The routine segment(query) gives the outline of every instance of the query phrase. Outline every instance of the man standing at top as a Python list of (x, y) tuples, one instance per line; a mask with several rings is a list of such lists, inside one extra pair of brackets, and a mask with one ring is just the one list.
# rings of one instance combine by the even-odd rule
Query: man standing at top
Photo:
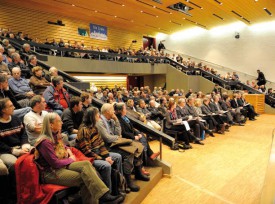
[(258, 86), (265, 85), (266, 84), (266, 80), (264, 75), (263, 72), (262, 73), (259, 69), (257, 70), (258, 76), (257, 80), (258, 80), (257, 84)]

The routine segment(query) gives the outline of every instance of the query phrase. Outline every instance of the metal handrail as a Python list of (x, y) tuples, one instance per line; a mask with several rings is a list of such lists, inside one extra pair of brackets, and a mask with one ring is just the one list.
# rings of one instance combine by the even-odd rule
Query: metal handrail
[[(215, 63), (200, 59), (183, 53), (176, 51), (171, 50), (169, 49), (165, 49), (166, 52), (170, 54), (179, 54), (187, 58), (191, 58), (193, 60), (197, 63), (201, 62), (205, 64), (206, 65), (210, 66), (220, 71), (229, 72), (227, 71), (234, 72), (235, 72), (239, 74), (239, 76), (241, 75), (247, 78), (248, 76), (249, 78), (249, 80), (255, 80), (257, 77), (253, 75), (243, 72), (239, 72), (241, 71), (237, 70), (220, 65)], [(275, 82), (269, 80), (265, 80), (268, 81), (266, 82), (274, 85), (272, 86), (275, 86)]]

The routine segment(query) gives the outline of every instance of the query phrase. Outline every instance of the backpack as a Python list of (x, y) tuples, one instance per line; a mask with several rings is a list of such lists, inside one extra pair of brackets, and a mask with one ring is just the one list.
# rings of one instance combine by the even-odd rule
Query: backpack
[(128, 187), (127, 189), (127, 185), (125, 177), (116, 169), (112, 168), (111, 174), (112, 186), (112, 195), (115, 196), (128, 193), (130, 192), (129, 189)]

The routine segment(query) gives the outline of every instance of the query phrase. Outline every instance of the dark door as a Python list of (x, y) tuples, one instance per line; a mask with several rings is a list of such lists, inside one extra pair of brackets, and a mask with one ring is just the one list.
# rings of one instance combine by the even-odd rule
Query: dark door
[(127, 89), (130, 90), (134, 88), (135, 87), (139, 87), (139, 88), (144, 86), (144, 77), (142, 76), (128, 76), (127, 79)]

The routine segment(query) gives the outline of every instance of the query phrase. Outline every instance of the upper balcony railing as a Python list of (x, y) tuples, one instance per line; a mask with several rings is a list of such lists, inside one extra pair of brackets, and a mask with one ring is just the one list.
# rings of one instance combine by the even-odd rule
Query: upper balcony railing
[[(17, 49), (21, 49), (23, 44), (26, 43), (30, 44), (33, 49), (32, 53), (37, 55), (39, 60), (48, 57), (44, 55), (35, 51), (38, 51), (48, 55), (52, 55), (55, 54), (61, 57), (67, 56), (65, 53), (79, 53), (76, 55), (80, 57), (84, 56), (88, 56), (87, 58), (98, 60), (103, 60), (120, 61), (134, 63), (151, 63), (152, 65), (156, 63), (167, 63), (181, 71), (193, 75), (198, 74), (211, 81), (218, 84), (222, 87), (227, 89), (238, 90), (247, 90), (249, 93), (260, 94), (262, 93), (256, 90), (251, 87), (240, 81), (228, 80), (224, 79), (218, 75), (213, 74), (210, 72), (200, 69), (196, 67), (188, 67), (181, 64), (169, 58), (165, 57), (160, 57), (137, 55), (131, 55), (112, 53), (100, 52), (96, 51), (84, 50), (65, 48), (56, 47), (51, 45), (42, 44), (33, 42), (25, 41), (21, 41), (14, 39), (9, 39), (12, 43)], [(220, 68), (216, 70), (231, 71), (235, 71), (235, 70), (227, 68), (205, 61), (194, 58), (190, 56), (184, 55), (187, 57), (196, 60), (214, 68)], [(266, 95), (266, 102), (273, 107), (275, 104), (275, 98), (271, 95)], [(77, 82), (74, 77), (72, 77), (64, 72), (60, 75), (68, 77), (66, 78), (73, 78), (68, 81)], [(164, 50), (172, 53), (174, 51)], [(243, 74), (244, 75), (252, 77), (251, 75)], [(255, 79), (254, 75), (252, 79)]]

